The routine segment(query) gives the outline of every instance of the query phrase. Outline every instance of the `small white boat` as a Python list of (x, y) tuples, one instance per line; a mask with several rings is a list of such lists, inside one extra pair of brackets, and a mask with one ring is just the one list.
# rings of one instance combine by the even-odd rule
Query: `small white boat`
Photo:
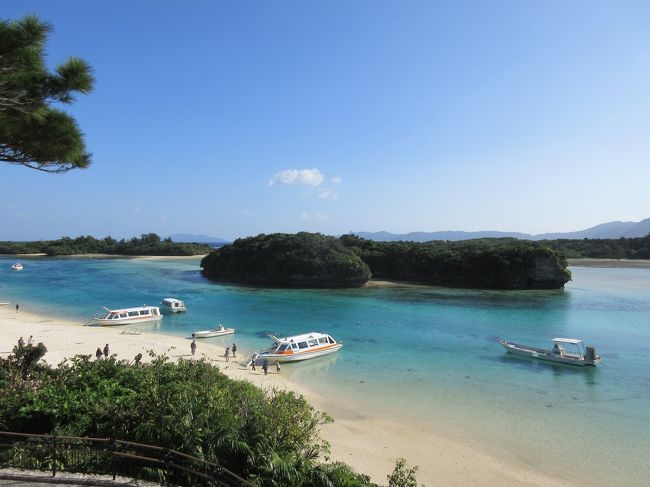
[(0, 302), (0, 306), (5, 306), (10, 304), (10, 302)]
[[(499, 343), (510, 353), (521, 356), (558, 363), (579, 366), (594, 366), (601, 361), (600, 356), (596, 354), (596, 349), (590, 345), (585, 348), (581, 340), (569, 338), (553, 338), (554, 345), (552, 349), (545, 349), (513, 343), (505, 340), (499, 339)], [(566, 346), (570, 347), (572, 351), (566, 352)]]
[(172, 312), (170, 313), (186, 312), (187, 310), (185, 305), (183, 301), (176, 298), (164, 298), (161, 302), (162, 307), (163, 311)]
[(23, 265), (20, 263), (16, 263), (12, 265), (11, 268), (13, 270), (19, 271), (24, 269)]
[(274, 342), (266, 349), (250, 358), (249, 361), (255, 360), (255, 364), (262, 363), (266, 358), (270, 365), (276, 362), (289, 362), (300, 361), (318, 357), (336, 352), (342, 348), (343, 344), (338, 342), (328, 334), (317, 332), (311, 332), (306, 334), (280, 338), (270, 335)]
[(209, 330), (197, 331), (192, 333), (192, 338), (206, 338), (222, 336), (236, 333), (235, 332), (235, 328), (229, 328), (223, 326), (223, 325), (219, 324), (217, 328), (213, 330)]
[(108, 312), (104, 315), (93, 319), (92, 324), (104, 326), (111, 326), (133, 324), (144, 323), (152, 321), (157, 321), (162, 319), (162, 315), (159, 308), (154, 306), (145, 306), (115, 310), (111, 310), (105, 307), (103, 308)]

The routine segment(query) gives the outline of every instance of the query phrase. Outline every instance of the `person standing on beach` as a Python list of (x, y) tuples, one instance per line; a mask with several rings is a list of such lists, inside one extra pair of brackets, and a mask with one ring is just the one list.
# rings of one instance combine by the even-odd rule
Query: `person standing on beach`
[(96, 359), (99, 360), (101, 359), (102, 355), (102, 351), (100, 347), (98, 347), (96, 351)]
[(226, 347), (225, 353), (224, 355), (227, 363), (229, 361), (230, 351), (230, 347)]
[(191, 343), (191, 354), (194, 355), (197, 347), (196, 342), (194, 339)]
[(280, 366), (280, 365), (279, 361), (276, 360), (275, 364), (276, 368), (276, 372), (279, 374), (281, 369)]
[(22, 336), (21, 336), (18, 341), (18, 347), (19, 349), (24, 347), (24, 340)]
[(268, 359), (265, 358), (263, 362), (262, 369), (263, 367), (264, 375), (266, 375), (268, 374)]
[(27, 342), (28, 347), (29, 346), (33, 346), (34, 344), (33, 334), (32, 336), (31, 334)]
[(108, 359), (110, 351), (109, 346), (109, 344), (106, 344), (103, 350), (103, 352), (106, 360), (107, 359)]
[(19, 313), (19, 304), (17, 303), (15, 307), (17, 313), (18, 311)]
[(235, 358), (236, 358), (236, 352), (237, 348), (235, 343), (233, 343), (232, 346), (232, 357)]

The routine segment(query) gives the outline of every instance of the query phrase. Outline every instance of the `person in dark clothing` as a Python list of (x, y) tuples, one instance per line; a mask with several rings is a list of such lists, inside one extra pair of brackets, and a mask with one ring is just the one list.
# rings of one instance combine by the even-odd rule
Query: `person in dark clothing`
[(103, 350), (103, 352), (105, 359), (108, 359), (110, 351), (109, 346), (109, 344), (106, 344)]
[(191, 354), (194, 355), (195, 355), (196, 349), (197, 347), (196, 342), (194, 339), (191, 343)]
[(96, 359), (99, 360), (101, 359), (102, 355), (102, 351), (100, 347), (98, 347), (96, 351)]
[(232, 346), (232, 357), (235, 358), (236, 358), (236, 352), (237, 348), (235, 343), (233, 343)]
[(21, 336), (18, 341), (18, 348), (23, 348), (25, 344), (23, 337)]
[(15, 304), (17, 305), (15, 306), (16, 312), (19, 312), (19, 304)]
[(263, 367), (264, 375), (267, 375), (268, 371), (268, 359), (265, 358), (263, 362), (262, 369)]

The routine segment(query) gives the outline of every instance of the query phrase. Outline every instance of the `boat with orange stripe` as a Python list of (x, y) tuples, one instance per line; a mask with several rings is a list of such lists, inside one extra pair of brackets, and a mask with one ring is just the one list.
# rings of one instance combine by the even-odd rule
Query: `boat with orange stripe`
[(256, 364), (261, 363), (266, 359), (272, 364), (276, 362), (289, 362), (300, 361), (318, 357), (339, 351), (343, 345), (327, 334), (316, 332), (311, 332), (305, 334), (281, 338), (271, 335), (269, 336), (274, 340), (272, 345), (266, 349), (250, 358), (248, 364), (254, 359)]

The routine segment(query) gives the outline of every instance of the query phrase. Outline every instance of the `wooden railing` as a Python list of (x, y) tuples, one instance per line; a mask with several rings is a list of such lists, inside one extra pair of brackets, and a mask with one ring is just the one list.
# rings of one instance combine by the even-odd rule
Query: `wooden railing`
[(9, 468), (52, 472), (52, 476), (56, 476), (58, 472), (110, 475), (114, 479), (118, 476), (156, 482), (166, 486), (247, 487), (255, 487), (253, 484), (217, 464), (176, 451), (160, 447), (113, 439), (29, 434), (0, 431), (0, 468)]

